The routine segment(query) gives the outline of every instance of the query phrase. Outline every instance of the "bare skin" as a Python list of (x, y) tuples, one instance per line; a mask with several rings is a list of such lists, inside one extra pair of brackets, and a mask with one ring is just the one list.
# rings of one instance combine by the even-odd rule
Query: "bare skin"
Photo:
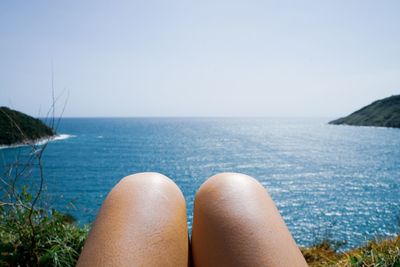
[(201, 187), (196, 196), (194, 207), (194, 216), (191, 247), (189, 247), (185, 203), (182, 193), (172, 180), (161, 174), (155, 173), (139, 173), (123, 178), (109, 194), (103, 204), (79, 259), (77, 266), (189, 266), (189, 252), (192, 256), (192, 265), (196, 267), (215, 266), (307, 266), (304, 259), (272, 200), (265, 189), (255, 179), (243, 174), (231, 173), (222, 173), (209, 178)]
[(305, 260), (287, 228), (274, 203), (263, 186), (254, 179), (246, 175), (234, 173), (222, 173), (209, 178), (201, 187), (197, 193), (194, 206), (194, 217), (192, 233), (192, 245), (191, 249), (194, 266), (198, 267), (207, 266), (281, 266), (295, 267), (300, 266), (307, 266)]
[(117, 184), (107, 197), (102, 206), (80, 256), (77, 266), (178, 266), (188, 266), (188, 236), (185, 201), (181, 192), (174, 182), (165, 176), (157, 173), (139, 173), (124, 178)]

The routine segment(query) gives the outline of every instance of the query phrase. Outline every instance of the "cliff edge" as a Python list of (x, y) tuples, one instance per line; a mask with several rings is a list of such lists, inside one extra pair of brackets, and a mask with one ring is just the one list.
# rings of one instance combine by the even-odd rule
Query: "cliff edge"
[(21, 112), (11, 109), (7, 107), (0, 107), (0, 145), (11, 145), (15, 144), (24, 143), (48, 137), (55, 135), (54, 131), (40, 120), (32, 117)]

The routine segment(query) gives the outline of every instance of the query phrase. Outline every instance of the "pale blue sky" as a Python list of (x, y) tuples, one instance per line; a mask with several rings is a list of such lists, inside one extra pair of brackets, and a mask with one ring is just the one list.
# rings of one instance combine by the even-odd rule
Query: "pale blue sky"
[(47, 109), (51, 101), (51, 61), (54, 65), (56, 95), (66, 88), (69, 93), (65, 116), (321, 116), (334, 117), (344, 115), (376, 99), (400, 93), (400, 1), (208, 1), (0, 1), (0, 103), (34, 115)]

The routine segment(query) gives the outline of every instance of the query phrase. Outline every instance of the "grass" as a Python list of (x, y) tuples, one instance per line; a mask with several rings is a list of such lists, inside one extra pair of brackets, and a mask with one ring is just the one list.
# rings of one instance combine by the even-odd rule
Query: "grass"
[(326, 266), (367, 267), (371, 266), (378, 267), (400, 267), (400, 234), (398, 236), (392, 239), (372, 240), (365, 245), (345, 252), (337, 252), (331, 242), (325, 240), (309, 248), (300, 248), (307, 262), (311, 267)]
[(80, 227), (74, 223), (71, 217), (53, 210), (47, 211), (43, 209), (34, 207), (30, 219), (31, 206), (27, 205), (32, 200), (32, 196), (24, 189), (19, 198), (20, 202), (8, 205), (3, 203), (0, 207), (0, 266), (75, 266), (87, 236), (88, 232), (88, 227)]

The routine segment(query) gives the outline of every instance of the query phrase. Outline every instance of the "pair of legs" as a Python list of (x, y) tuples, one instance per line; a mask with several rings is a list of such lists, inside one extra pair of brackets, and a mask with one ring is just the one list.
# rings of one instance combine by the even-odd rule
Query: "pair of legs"
[(246, 175), (234, 173), (222, 173), (209, 178), (200, 188), (196, 194), (191, 242), (189, 245), (185, 201), (181, 192), (174, 182), (165, 176), (157, 173), (138, 173), (122, 179), (109, 194), (103, 204), (78, 261), (78, 266), (220, 266), (307, 266), (305, 261), (272, 200), (264, 188), (254, 179)]

